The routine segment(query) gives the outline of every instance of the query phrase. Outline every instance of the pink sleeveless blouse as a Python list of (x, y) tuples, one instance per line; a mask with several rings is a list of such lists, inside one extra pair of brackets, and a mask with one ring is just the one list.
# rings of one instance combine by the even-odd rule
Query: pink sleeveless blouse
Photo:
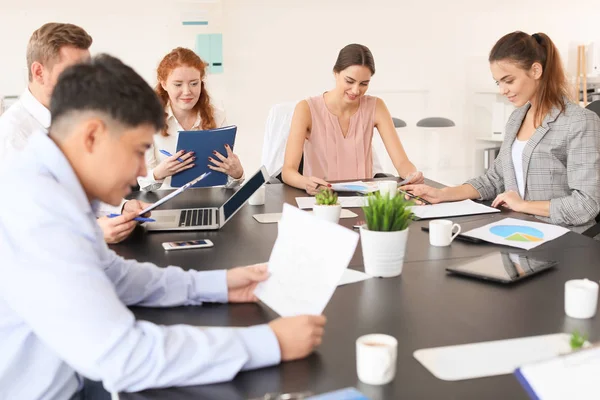
[(309, 136), (304, 145), (304, 163), (303, 176), (313, 176), (327, 180), (348, 180), (373, 178), (372, 141), (377, 98), (365, 95), (361, 97), (359, 107), (356, 113), (351, 117), (346, 137), (343, 136), (340, 124), (337, 117), (328, 110), (323, 95), (312, 97), (307, 99), (311, 114), (312, 128)]

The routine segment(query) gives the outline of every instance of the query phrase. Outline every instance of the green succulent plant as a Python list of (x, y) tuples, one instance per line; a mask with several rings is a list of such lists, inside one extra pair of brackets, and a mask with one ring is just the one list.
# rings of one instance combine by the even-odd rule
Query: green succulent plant
[(585, 343), (587, 339), (587, 335), (583, 335), (579, 333), (580, 332), (576, 330), (572, 333), (571, 337), (570, 342), (571, 349), (574, 350), (582, 348)]
[(338, 197), (336, 193), (332, 190), (329, 188), (323, 188), (325, 189), (321, 189), (319, 193), (315, 196), (317, 205), (337, 205), (338, 203)]
[(382, 196), (378, 191), (369, 195), (367, 199), (367, 205), (363, 207), (367, 228), (372, 231), (399, 231), (407, 229), (412, 221), (415, 220), (415, 216), (412, 212), (409, 207), (414, 205), (413, 201), (407, 200), (400, 194), (390, 198), (389, 194)]

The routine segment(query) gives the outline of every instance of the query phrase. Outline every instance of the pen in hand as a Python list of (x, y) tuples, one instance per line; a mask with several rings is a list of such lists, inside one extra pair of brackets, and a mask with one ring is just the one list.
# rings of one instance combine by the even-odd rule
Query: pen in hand
[[(133, 219), (134, 221), (143, 222), (155, 222), (155, 220), (151, 218), (140, 217), (138, 216)], [(113, 214), (115, 213), (107, 215), (108, 218), (113, 218), (121, 216), (121, 214)]]
[[(172, 154), (169, 152), (163, 149), (160, 149), (159, 152), (167, 156), (168, 157), (172, 157)], [(178, 157), (177, 160), (180, 162), (184, 162), (184, 160)]]
[(401, 190), (398, 190), (402, 193), (408, 196), (413, 199), (420, 201), (424, 204), (426, 205), (430, 205), (433, 204), (419, 196), (413, 194), (409, 192)]

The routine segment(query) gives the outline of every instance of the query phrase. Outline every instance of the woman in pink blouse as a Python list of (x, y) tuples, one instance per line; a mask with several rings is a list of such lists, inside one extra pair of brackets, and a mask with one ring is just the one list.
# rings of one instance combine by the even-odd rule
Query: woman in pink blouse
[[(285, 183), (304, 190), (310, 194), (315, 194), (320, 186), (328, 186), (328, 181), (341, 180), (366, 179), (373, 178), (372, 139), (374, 128), (378, 130), (388, 153), (400, 177), (411, 177), (411, 183), (423, 183), (423, 176), (408, 158), (396, 132), (391, 116), (384, 102), (379, 98), (365, 95), (372, 76), (376, 73), (373, 57), (368, 47), (357, 44), (350, 44), (341, 50), (333, 70), (337, 86), (332, 90), (300, 102), (295, 109), (286, 149), (282, 177)], [(304, 157), (302, 174), (298, 172), (302, 157)]]

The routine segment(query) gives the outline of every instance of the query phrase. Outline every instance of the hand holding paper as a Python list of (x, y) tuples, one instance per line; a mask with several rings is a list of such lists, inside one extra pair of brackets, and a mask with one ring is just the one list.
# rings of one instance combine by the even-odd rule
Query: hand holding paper
[(256, 296), (269, 307), (282, 316), (313, 315), (320, 315), (325, 308), (353, 255), (359, 238), (358, 234), (339, 225), (318, 219), (285, 203), (279, 227), (279, 233), (268, 264), (271, 276), (267, 281), (259, 283), (255, 291)]
[(257, 264), (252, 266), (234, 268), (227, 271), (228, 301), (234, 303), (255, 302), (258, 300), (254, 294), (254, 291), (259, 282), (264, 281), (269, 277), (267, 264)]

